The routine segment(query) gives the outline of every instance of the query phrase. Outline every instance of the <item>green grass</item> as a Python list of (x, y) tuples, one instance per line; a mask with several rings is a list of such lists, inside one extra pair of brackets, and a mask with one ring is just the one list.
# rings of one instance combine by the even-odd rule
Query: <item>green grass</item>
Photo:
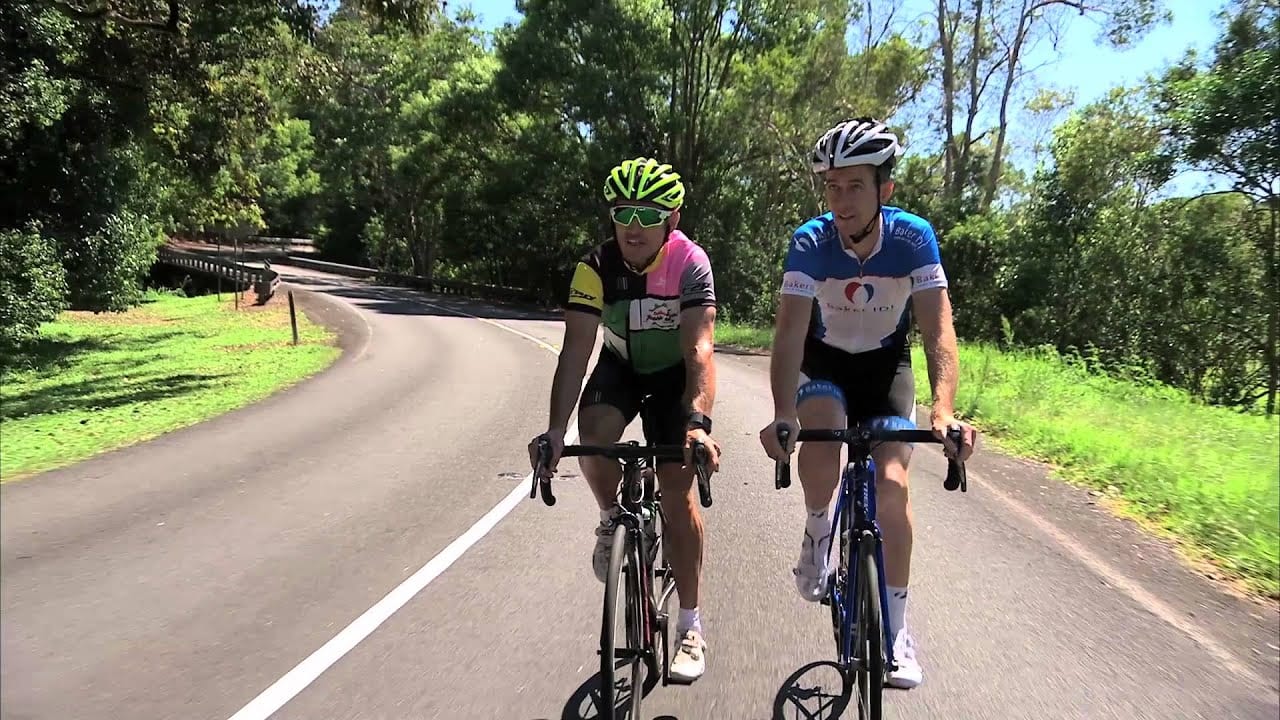
[(298, 313), (300, 345), (292, 345), (287, 299), (279, 296), (261, 308), (242, 300), (239, 312), (230, 293), (189, 298), (167, 293), (151, 293), (143, 305), (122, 314), (66, 313), (42, 327), (38, 340), (19, 354), (3, 357), (4, 374), (0, 389), (0, 481), (7, 482), (82, 460), (98, 453), (148, 439), (257, 401), (325, 368), (340, 355), (330, 332)]
[[(1196, 403), (1184, 393), (1168, 387), (1145, 385), (1096, 373), (1051, 351), (1003, 351), (989, 345), (964, 343), (960, 349), (961, 376), (957, 400), (957, 409), (982, 430), (989, 443), (1009, 452), (1050, 462), (1066, 480), (1101, 490), (1111, 507), (1142, 522), (1145, 527), (1177, 542), (1190, 558), (1208, 561), (1255, 593), (1280, 599), (1280, 418), (1253, 416)], [(771, 333), (718, 323), (717, 341), (767, 349)], [(927, 406), (931, 396), (923, 351), (917, 343), (913, 349), (918, 401)]]
[(772, 330), (742, 325), (738, 325), (717, 320), (715, 330), (715, 340), (718, 345), (730, 345), (756, 349), (768, 350), (772, 344)]

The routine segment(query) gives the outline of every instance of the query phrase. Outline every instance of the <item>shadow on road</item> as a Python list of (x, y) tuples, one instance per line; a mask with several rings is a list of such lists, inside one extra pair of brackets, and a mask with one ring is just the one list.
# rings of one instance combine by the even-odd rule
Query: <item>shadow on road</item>
[(818, 661), (801, 667), (785, 680), (775, 698), (773, 720), (828, 720), (842, 717), (852, 698), (852, 687), (843, 681), (843, 675), (838, 665), (829, 661)]
[(721, 344), (717, 344), (714, 351), (718, 354), (723, 354), (739, 356), (759, 356), (766, 357), (770, 355), (768, 351), (741, 346)]
[[(601, 679), (599, 672), (597, 672), (576, 689), (564, 706), (559, 720), (596, 720), (602, 716), (601, 707), (600, 685)], [(630, 678), (617, 677), (615, 688), (615, 717), (631, 720), (629, 704), (631, 700), (630, 689)], [(619, 669), (623, 668), (623, 663), (618, 662)]]
[[(600, 675), (598, 671), (576, 689), (565, 704), (559, 720), (597, 720), (601, 718)], [(616, 680), (614, 717), (620, 720), (642, 720), (639, 718), (632, 718), (630, 714), (631, 691), (629, 673), (625, 673), (627, 677), (620, 677)], [(654, 716), (651, 720), (679, 720), (679, 718), (669, 715)], [(619, 674), (625, 674), (621, 671), (625, 666), (624, 661), (618, 661)], [(645, 698), (651, 693), (653, 688), (648, 688), (645, 693)], [(552, 720), (548, 718), (535, 718), (535, 720)]]
[(561, 314), (541, 309), (483, 301), (457, 296), (435, 294), (384, 285), (376, 285), (361, 280), (344, 278), (340, 280), (289, 275), (284, 279), (290, 284), (341, 297), (361, 301), (361, 305), (375, 312), (397, 315), (414, 315), (447, 317), (470, 316), (498, 320), (529, 320), (558, 321)]

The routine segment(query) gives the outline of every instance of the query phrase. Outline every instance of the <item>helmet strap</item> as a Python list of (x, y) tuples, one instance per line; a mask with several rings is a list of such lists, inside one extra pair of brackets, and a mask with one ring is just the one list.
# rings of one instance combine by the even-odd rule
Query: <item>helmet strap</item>
[(860, 232), (848, 236), (852, 243), (856, 245), (871, 234), (876, 224), (881, 222), (882, 218), (881, 216), (883, 206), (879, 198), (881, 186), (881, 182), (879, 173), (877, 168), (876, 177), (876, 188), (877, 208), (874, 215)]

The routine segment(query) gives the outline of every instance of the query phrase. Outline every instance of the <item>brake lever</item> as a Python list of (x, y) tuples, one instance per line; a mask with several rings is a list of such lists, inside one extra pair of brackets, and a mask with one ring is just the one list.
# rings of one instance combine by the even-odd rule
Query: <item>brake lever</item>
[[(789, 462), (775, 461), (775, 489), (781, 489), (789, 487), (791, 483), (789, 469)], [(777, 427), (776, 429), (780, 447), (785, 451), (790, 434), (790, 430), (786, 427)]]
[(707, 463), (709, 459), (709, 452), (705, 445), (702, 441), (695, 441), (692, 445), (692, 453), (695, 470), (697, 474), (700, 500), (703, 507), (710, 507), (713, 502), (710, 485), (710, 473), (707, 467)]
[[(944, 481), (944, 489), (951, 491), (958, 489), (963, 493), (967, 492), (967, 474), (965, 464), (947, 456), (948, 468), (947, 475)], [(946, 435), (957, 449), (961, 447), (963, 442), (963, 431), (959, 428), (949, 428)]]
[(534, 498), (540, 487), (544, 503), (548, 506), (552, 506), (557, 502), (551, 490), (550, 478), (544, 477), (543, 471), (550, 462), (550, 441), (545, 437), (540, 437), (538, 441), (538, 459), (531, 485), (530, 499)]

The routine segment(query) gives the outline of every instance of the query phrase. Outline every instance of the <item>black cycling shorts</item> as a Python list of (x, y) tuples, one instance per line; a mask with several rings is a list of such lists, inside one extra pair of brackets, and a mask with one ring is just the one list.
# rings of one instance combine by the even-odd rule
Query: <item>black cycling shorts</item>
[(639, 413), (642, 417), (642, 428), (645, 439), (652, 444), (684, 445), (686, 434), (687, 414), (683, 398), (686, 381), (686, 373), (684, 363), (650, 374), (638, 374), (623, 360), (607, 349), (602, 349), (596, 366), (585, 384), (580, 401), (580, 409), (597, 404), (604, 404), (617, 408), (622, 414), (626, 424), (630, 424)]
[(799, 385), (803, 386), (807, 380), (827, 380), (836, 385), (844, 395), (847, 408), (847, 423), (851, 426), (875, 417), (896, 416), (915, 421), (915, 386), (909, 345), (890, 347), (854, 354), (838, 349), (810, 336), (806, 338)]

